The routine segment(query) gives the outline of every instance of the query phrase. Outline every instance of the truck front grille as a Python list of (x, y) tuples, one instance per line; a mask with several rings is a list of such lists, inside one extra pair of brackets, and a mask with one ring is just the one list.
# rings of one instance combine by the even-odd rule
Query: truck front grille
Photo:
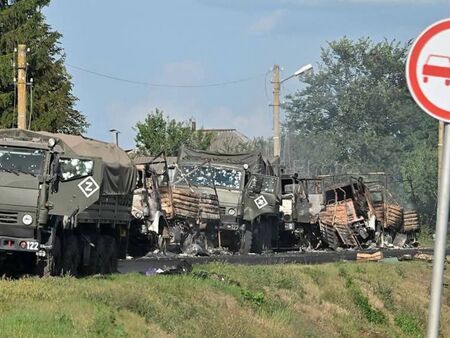
[(18, 214), (17, 212), (5, 211), (0, 211), (0, 224), (18, 224)]

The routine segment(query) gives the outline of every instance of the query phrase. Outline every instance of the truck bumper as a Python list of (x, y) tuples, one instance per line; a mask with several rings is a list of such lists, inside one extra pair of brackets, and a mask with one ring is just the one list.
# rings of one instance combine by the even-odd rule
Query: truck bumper
[(7, 251), (26, 252), (30, 252), (39, 253), (39, 243), (36, 239), (32, 238), (21, 238), (4, 236), (0, 236), (0, 251)]
[(240, 228), (239, 224), (235, 223), (221, 223), (219, 227), (220, 230), (223, 231), (236, 231), (240, 230)]

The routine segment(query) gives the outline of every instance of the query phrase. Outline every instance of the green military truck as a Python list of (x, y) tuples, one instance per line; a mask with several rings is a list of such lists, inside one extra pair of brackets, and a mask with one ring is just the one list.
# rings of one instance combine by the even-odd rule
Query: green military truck
[(280, 198), (279, 200), (279, 180), (269, 162), (256, 152), (237, 154), (223, 154), (182, 148), (179, 154), (176, 173), (173, 185), (194, 187), (204, 193), (217, 195), (219, 203), (220, 220), (207, 222), (205, 230), (208, 241), (212, 247), (226, 247), (232, 251), (239, 251), (243, 253), (266, 251), (272, 249), (272, 244), (276, 242), (277, 236)]
[(41, 275), (107, 273), (115, 271), (119, 256), (125, 256), (131, 215), (132, 195), (136, 180), (136, 169), (124, 151), (112, 144), (96, 141), (79, 136), (12, 129), (0, 131), (0, 268), (7, 269), (14, 267), (29, 270), (33, 267)]

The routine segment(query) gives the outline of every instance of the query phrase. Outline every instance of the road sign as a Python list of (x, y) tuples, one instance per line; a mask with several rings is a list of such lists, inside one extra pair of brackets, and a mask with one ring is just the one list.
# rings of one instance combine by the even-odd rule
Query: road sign
[(410, 91), (417, 104), (428, 114), (444, 122), (444, 145), (442, 157), (442, 165), (440, 172), (436, 229), (436, 238), (434, 250), (433, 268), (427, 334), (427, 338), (437, 338), (439, 334), (439, 326), (442, 295), (443, 273), (447, 242), (447, 231), (449, 215), (450, 189), (450, 59), (450, 18), (435, 23), (424, 30), (415, 41), (408, 56), (406, 70), (407, 83)]
[(445, 122), (450, 122), (450, 19), (446, 19), (435, 23), (424, 30), (415, 41), (408, 56), (406, 70), (407, 81), (410, 92), (417, 103), (425, 112), (434, 117)]

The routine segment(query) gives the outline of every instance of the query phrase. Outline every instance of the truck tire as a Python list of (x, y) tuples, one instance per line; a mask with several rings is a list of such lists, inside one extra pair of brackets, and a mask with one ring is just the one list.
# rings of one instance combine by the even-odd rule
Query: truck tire
[(265, 252), (273, 250), (272, 249), (271, 241), (272, 237), (272, 223), (271, 221), (266, 219), (261, 224), (260, 222), (261, 230), (262, 230), (260, 238), (261, 242), (261, 252)]
[(253, 233), (250, 225), (248, 225), (245, 230), (241, 237), (240, 249), (240, 253), (243, 254), (249, 254), (252, 248), (253, 237)]
[(118, 258), (118, 252), (116, 240), (112, 236), (104, 235), (100, 235), (97, 244), (97, 254), (96, 256), (97, 260), (96, 265), (97, 267), (96, 272), (102, 274), (109, 274), (117, 272)]
[(63, 244), (61, 248), (62, 252), (62, 274), (65, 275), (77, 276), (78, 272), (78, 269), (80, 261), (80, 255), (78, 241), (77, 236), (70, 234), (65, 236)]
[(260, 222), (262, 221), (258, 221), (253, 224), (252, 235), (252, 243), (251, 252), (259, 254), (262, 252), (265, 229), (263, 229), (264, 223)]

